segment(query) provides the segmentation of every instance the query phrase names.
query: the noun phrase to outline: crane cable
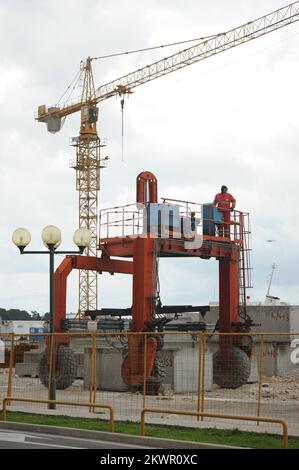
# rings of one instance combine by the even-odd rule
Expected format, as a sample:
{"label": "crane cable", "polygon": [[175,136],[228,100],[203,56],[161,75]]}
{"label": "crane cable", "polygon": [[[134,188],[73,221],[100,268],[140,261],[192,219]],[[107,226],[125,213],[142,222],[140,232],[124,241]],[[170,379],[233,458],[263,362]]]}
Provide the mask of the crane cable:
{"label": "crane cable", "polygon": [[124,103],[125,101],[124,94],[121,99],[121,160],[123,163],[124,159]]}
{"label": "crane cable", "polygon": [[214,35],[205,36],[198,38],[175,42],[162,45],[139,49],[110,54],[96,57],[92,57],[91,60],[97,60],[115,57],[132,54],[140,52],[145,52],[158,49],[163,48],[169,47],[182,44],[198,41],[203,41],[209,39],[214,38],[224,33],[218,33]]}
{"label": "crane cable", "polygon": [[[83,71],[80,69],[75,76],[64,92],[59,99],[57,104],[59,104],[64,96],[68,93],[69,89],[70,90],[70,92],[68,96],[65,100],[67,102],[70,98],[71,94],[72,94],[81,78]],[[70,89],[72,87],[71,91]],[[72,86],[73,84],[73,87]]]}
{"label": "crane cable", "polygon": [[[197,41],[201,41],[213,38],[223,33],[219,33],[215,35],[204,36],[197,38],[165,44],[151,47],[132,50],[118,53],[114,53],[106,55],[96,57],[92,57],[91,60],[96,60],[110,58],[115,57],[132,54],[140,52],[145,52],[158,49],[163,48],[184,44]],[[124,100],[125,96],[123,95],[121,99],[121,161],[124,162]],[[64,94],[66,94],[67,90],[72,86],[70,85]],[[78,81],[80,77],[76,80]],[[75,81],[73,80],[72,84]]]}

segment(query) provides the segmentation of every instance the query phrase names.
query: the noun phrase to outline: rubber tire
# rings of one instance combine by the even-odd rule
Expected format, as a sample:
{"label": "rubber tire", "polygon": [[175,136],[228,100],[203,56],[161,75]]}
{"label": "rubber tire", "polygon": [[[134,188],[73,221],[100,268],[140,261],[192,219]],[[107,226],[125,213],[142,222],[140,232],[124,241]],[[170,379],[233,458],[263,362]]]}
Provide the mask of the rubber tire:
{"label": "rubber tire", "polygon": [[220,350],[214,353],[213,358],[213,381],[222,388],[235,389],[247,383],[250,373],[251,368],[250,359],[244,351],[237,347],[233,346],[226,352],[226,357],[222,357]]}
{"label": "rubber tire", "polygon": [[241,342],[239,345],[237,343],[236,346],[243,350],[246,354],[250,356],[251,351],[252,352],[254,341],[252,337],[253,336],[246,336],[246,338],[247,344],[242,344],[242,341],[244,337],[241,336],[240,338]]}
{"label": "rubber tire", "polygon": [[[164,362],[162,362],[156,355],[154,362],[152,372],[152,376],[159,379],[160,383],[160,387],[166,375],[166,368]],[[136,386],[127,384],[127,390],[131,392],[139,392],[143,390],[143,384],[138,386],[137,384]],[[126,359],[127,359],[128,355],[126,355],[123,364]]]}
{"label": "rubber tire", "polygon": [[161,383],[163,381],[166,375],[166,368],[164,362],[156,356],[154,362],[152,372],[152,376],[156,378],[160,379]]}
{"label": "rubber tire", "polygon": [[156,339],[157,341],[157,349],[155,350],[159,351],[163,349],[164,345],[164,336],[159,334],[155,334],[157,335],[150,335],[147,337],[152,337]]}
{"label": "rubber tire", "polygon": [[[55,371],[56,381],[56,389],[62,390],[66,389],[71,386],[75,379],[77,374],[77,362],[73,350],[66,346],[62,345],[58,347],[58,356],[57,360],[58,364],[57,370]],[[41,353],[38,369],[38,374],[41,382],[44,386],[48,388],[49,370],[47,363],[47,349]]]}

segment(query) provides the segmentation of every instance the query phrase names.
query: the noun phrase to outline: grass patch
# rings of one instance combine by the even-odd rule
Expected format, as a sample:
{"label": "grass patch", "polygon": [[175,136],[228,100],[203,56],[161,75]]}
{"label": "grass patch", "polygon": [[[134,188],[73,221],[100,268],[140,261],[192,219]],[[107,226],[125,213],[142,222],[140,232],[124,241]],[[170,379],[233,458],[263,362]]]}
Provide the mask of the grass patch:
{"label": "grass patch", "polygon": [[[275,449],[282,448],[282,436],[273,434],[242,431],[235,429],[228,429],[224,430],[213,428],[200,429],[159,425],[146,425],[145,431],[147,436],[163,438],[220,444],[260,449]],[[32,424],[38,424],[58,426],[99,431],[108,431],[108,422],[100,419],[79,418],[66,416],[53,416],[47,415],[8,411],[7,416],[9,421]],[[115,432],[134,435],[139,435],[140,431],[140,424],[127,421],[128,422],[115,422]],[[289,437],[289,449],[299,449],[299,438],[295,437]],[[2,412],[0,412],[0,419],[2,420]]]}

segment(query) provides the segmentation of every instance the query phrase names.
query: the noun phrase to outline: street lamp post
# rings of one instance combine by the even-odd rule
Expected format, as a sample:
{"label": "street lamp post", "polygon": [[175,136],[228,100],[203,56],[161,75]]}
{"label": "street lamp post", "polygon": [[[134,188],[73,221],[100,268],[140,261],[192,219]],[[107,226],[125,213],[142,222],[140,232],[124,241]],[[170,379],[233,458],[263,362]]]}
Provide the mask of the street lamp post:
{"label": "street lamp post", "polygon": [[[50,313],[49,330],[52,339],[55,332],[54,303],[54,258],[55,254],[77,254],[82,255],[85,248],[89,246],[91,242],[91,234],[86,228],[80,228],[75,231],[73,235],[73,240],[80,250],[76,251],[56,251],[61,242],[61,234],[60,229],[52,225],[48,225],[43,230],[41,235],[43,243],[47,247],[47,251],[25,251],[26,246],[30,243],[31,239],[30,233],[27,229],[21,228],[16,229],[13,233],[12,238],[13,243],[19,248],[21,254],[45,254],[49,255],[49,315]],[[56,361],[55,356],[55,346],[52,349],[52,367],[50,367],[49,388],[49,400],[56,400],[56,388],[55,365]],[[49,403],[49,409],[56,409],[55,403]]]}

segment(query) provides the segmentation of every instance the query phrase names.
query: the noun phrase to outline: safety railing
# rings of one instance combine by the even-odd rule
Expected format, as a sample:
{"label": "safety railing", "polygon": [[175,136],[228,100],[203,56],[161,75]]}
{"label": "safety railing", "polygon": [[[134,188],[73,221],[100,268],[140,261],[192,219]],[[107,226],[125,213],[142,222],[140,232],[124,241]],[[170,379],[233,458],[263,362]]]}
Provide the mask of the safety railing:
{"label": "safety railing", "polygon": [[195,416],[198,418],[201,417],[207,417],[221,419],[229,419],[245,421],[255,421],[267,423],[273,423],[282,425],[283,433],[283,448],[286,449],[288,448],[288,428],[287,424],[284,420],[264,417],[241,416],[233,414],[207,413],[209,412],[195,412],[189,411],[171,410],[169,409],[165,411],[164,409],[155,408],[144,408],[141,412],[141,418],[140,433],[143,437],[145,434],[145,417],[146,413],[163,413],[176,415]]}
{"label": "safety railing", "polygon": [[153,204],[146,206],[142,204],[133,204],[105,209],[101,210],[99,216],[100,240],[109,238],[122,237],[146,236],[148,234],[156,238],[167,238],[190,239],[194,238],[195,234],[202,234],[202,218],[201,205],[194,203],[175,200],[164,199],[162,204]]}
{"label": "safety railing", "polygon": [[144,229],[143,210],[138,209],[137,204],[130,204],[128,205],[111,207],[100,211],[99,214],[99,236],[100,240],[104,239],[117,237],[136,236],[143,234]]}
{"label": "safety railing", "polygon": [[[249,214],[235,210],[226,212],[219,210],[212,204],[203,204],[182,200],[162,198],[163,203],[146,205],[138,203],[112,207],[101,210],[99,214],[99,236],[100,240],[119,237],[132,237],[150,234],[154,238],[168,238],[191,239],[198,235],[204,235],[208,237],[219,237],[220,241],[231,240],[242,247],[248,258],[250,250],[250,233]],[[249,265],[249,261],[245,264]]]}
{"label": "safety railing", "polygon": [[12,396],[8,396],[3,399],[3,421],[7,421],[7,407],[12,401],[16,402],[31,403],[38,403],[52,405],[69,405],[79,407],[87,407],[107,409],[109,410],[110,417],[109,420],[109,432],[114,432],[114,411],[112,406],[107,404],[97,403],[74,402],[70,401],[52,400],[45,400],[25,398],[17,398]]}

